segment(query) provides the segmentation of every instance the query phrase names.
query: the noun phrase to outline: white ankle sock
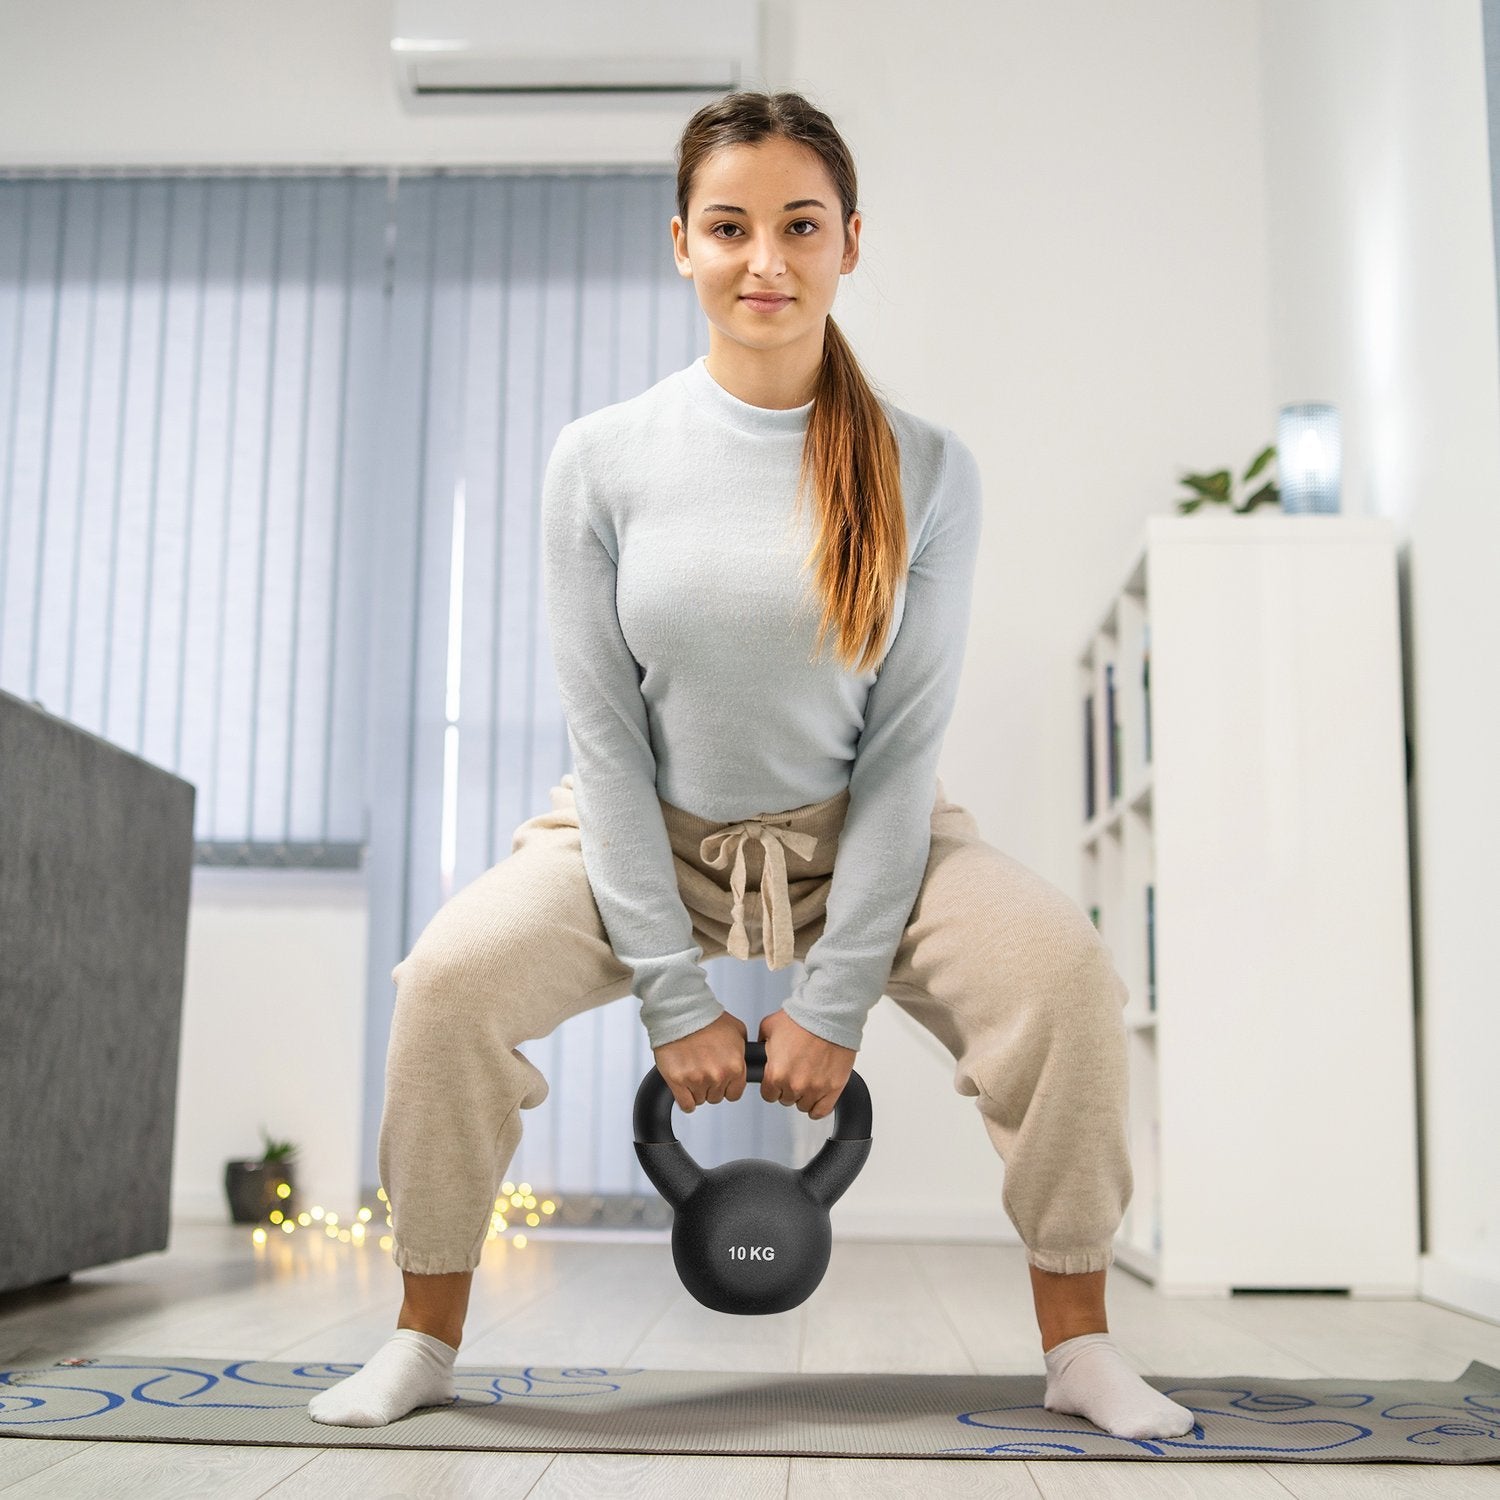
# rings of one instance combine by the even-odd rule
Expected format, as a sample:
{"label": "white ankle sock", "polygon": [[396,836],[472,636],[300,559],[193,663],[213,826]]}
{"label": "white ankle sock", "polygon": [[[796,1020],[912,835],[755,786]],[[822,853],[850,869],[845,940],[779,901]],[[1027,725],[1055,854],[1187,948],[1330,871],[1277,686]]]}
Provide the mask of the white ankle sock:
{"label": "white ankle sock", "polygon": [[1047,1376],[1044,1404],[1048,1410],[1082,1416],[1112,1435],[1129,1438],[1175,1437],[1186,1434],[1196,1423],[1195,1413],[1149,1386],[1124,1360],[1108,1333],[1091,1333],[1064,1341],[1044,1352]]}
{"label": "white ankle sock", "polygon": [[308,1408],[313,1420],[334,1425],[381,1426],[419,1407],[451,1403],[457,1393],[452,1375],[458,1349],[435,1337],[410,1328],[398,1328],[359,1370],[309,1399]]}

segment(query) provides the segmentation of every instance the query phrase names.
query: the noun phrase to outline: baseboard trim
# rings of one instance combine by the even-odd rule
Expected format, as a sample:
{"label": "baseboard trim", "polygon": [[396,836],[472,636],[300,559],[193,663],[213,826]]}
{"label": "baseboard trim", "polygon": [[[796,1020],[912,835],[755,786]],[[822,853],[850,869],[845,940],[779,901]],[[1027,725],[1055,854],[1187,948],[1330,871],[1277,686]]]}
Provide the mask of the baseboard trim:
{"label": "baseboard trim", "polygon": [[1422,1299],[1456,1312],[1500,1324],[1500,1277],[1494,1269],[1468,1266],[1431,1253],[1420,1256],[1420,1295]]}

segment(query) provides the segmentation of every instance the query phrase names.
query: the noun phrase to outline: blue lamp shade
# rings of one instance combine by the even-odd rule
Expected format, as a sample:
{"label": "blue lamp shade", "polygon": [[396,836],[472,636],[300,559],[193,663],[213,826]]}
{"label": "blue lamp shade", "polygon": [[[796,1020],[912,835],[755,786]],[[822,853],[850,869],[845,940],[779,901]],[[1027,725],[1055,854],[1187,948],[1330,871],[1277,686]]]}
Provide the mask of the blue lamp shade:
{"label": "blue lamp shade", "polygon": [[1341,428],[1338,409],[1330,403],[1309,402],[1286,404],[1279,409],[1277,436],[1277,462],[1281,508],[1287,514],[1338,513],[1340,508]]}

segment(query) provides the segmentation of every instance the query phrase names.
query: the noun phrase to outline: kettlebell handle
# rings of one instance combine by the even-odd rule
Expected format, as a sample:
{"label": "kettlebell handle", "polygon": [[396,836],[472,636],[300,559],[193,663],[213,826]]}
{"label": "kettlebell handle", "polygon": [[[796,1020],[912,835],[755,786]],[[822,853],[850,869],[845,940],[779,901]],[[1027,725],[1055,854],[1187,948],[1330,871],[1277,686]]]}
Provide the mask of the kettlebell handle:
{"label": "kettlebell handle", "polygon": [[[641,1144],[676,1142],[670,1115],[676,1097],[654,1064],[636,1093],[633,1116],[635,1142]],[[872,1108],[868,1089],[857,1071],[852,1071],[834,1107],[831,1140],[870,1141],[872,1129]],[[747,1084],[763,1082],[766,1060],[765,1043],[746,1039]]]}

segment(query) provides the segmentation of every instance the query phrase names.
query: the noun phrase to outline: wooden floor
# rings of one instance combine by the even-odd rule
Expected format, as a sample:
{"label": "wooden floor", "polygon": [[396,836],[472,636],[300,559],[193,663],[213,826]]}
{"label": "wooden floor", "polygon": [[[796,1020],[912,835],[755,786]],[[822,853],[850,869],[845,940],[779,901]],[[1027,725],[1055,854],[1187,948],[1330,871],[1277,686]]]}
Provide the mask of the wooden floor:
{"label": "wooden floor", "polygon": [[[677,1496],[794,1497],[966,1496],[1225,1500],[1500,1496],[1500,1466],[909,1460],[445,1452],[72,1441],[0,1438],[0,1496],[5,1500],[150,1497],[468,1497]],[[519,1248],[494,1240],[476,1277],[459,1363],[612,1364],[783,1371],[1044,1372],[1024,1259],[1019,1247],[836,1241],[828,1273],[810,1300],[784,1316],[728,1320],[699,1306],[677,1283],[667,1244],[543,1238]],[[395,1326],[402,1278],[386,1252],[302,1234],[255,1248],[246,1227],[177,1223],[171,1250],[80,1273],[64,1284],[0,1296],[0,1364],[32,1363],[87,1351],[363,1363]],[[1109,1331],[1139,1373],[1453,1378],[1475,1357],[1500,1366],[1500,1326],[1423,1303],[1305,1296],[1167,1300],[1117,1264],[1108,1278]]]}

